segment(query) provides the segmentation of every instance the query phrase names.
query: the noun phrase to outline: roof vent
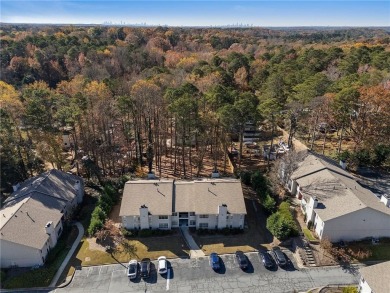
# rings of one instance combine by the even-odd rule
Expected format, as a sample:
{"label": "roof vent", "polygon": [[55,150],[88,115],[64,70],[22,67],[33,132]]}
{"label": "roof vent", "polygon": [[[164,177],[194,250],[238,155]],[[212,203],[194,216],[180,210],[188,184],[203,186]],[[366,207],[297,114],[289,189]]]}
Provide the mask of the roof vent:
{"label": "roof vent", "polygon": [[14,193],[16,191],[20,188],[20,183],[16,183],[18,184],[12,186],[13,188]]}

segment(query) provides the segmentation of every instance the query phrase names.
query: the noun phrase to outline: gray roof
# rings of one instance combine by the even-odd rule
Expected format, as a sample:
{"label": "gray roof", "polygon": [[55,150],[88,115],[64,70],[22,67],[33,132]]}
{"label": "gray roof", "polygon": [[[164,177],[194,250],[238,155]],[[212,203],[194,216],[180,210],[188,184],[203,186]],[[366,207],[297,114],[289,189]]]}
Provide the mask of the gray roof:
{"label": "gray roof", "polygon": [[361,186],[351,174],[344,170],[335,163],[318,155],[313,154],[309,154],[299,165],[298,169],[294,172],[291,178],[296,180],[300,187],[300,191],[306,199],[309,197],[316,197],[319,202],[318,206],[315,210],[322,220],[324,221],[336,218],[368,207],[384,213],[390,215],[390,209],[385,206],[371,191]]}
{"label": "gray roof", "polygon": [[75,175],[69,174],[59,170],[53,169],[34,177],[28,179],[20,184],[18,190],[13,193],[4,203],[5,204],[9,203],[13,201],[17,201],[21,198],[29,195],[32,193],[39,193],[44,195],[48,195],[59,199],[65,201],[70,201],[77,196],[77,193],[74,186],[75,186],[76,181],[82,181],[82,178]]}
{"label": "gray roof", "polygon": [[52,221],[55,227],[61,219],[63,214],[56,209],[52,209],[42,204],[42,202],[38,201],[32,197],[25,199],[25,201],[0,230],[1,232],[0,239],[38,249],[42,249],[49,237],[45,230],[45,226],[48,222]]}
{"label": "gray roof", "polygon": [[[214,179],[210,180],[186,181],[176,181],[170,180],[164,181],[150,180],[130,181],[125,184],[120,212],[120,216],[135,215],[139,215],[139,207],[144,204],[149,208],[149,212],[153,215],[170,215],[174,212],[194,212],[197,214],[218,214],[218,205],[227,204],[228,212],[234,214],[246,214],[245,204],[242,190],[241,181],[234,179]],[[165,196],[156,191],[157,187]]]}
{"label": "gray roof", "polygon": [[388,275],[390,271],[390,261],[386,262],[380,263],[375,265],[364,267],[359,270],[361,275],[365,280],[368,284],[373,292],[378,293],[390,293],[390,282],[388,278]]}
{"label": "gray roof", "polygon": [[146,205],[150,214],[155,215],[172,215],[172,202],[173,180],[166,180],[162,181],[156,180],[138,180],[136,181],[127,181],[124,187],[122,201],[119,216],[134,215],[139,215],[139,209],[142,205]]}
{"label": "gray roof", "polygon": [[44,227],[51,220],[55,226],[60,221],[63,215],[64,208],[77,196],[77,192],[74,187],[75,183],[82,180],[80,177],[54,169],[29,179],[20,184],[19,189],[6,199],[0,213],[1,222],[0,223],[0,239],[39,249],[44,245],[48,238]]}

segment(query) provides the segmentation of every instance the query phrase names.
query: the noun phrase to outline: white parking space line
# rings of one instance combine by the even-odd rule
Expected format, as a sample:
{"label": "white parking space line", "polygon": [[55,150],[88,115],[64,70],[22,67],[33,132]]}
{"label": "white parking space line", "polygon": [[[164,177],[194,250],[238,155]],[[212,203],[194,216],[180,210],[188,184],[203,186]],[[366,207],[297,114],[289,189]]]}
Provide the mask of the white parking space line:
{"label": "white parking space line", "polygon": [[170,269],[168,269],[167,274],[167,278],[166,291],[170,290],[169,289],[170,277]]}
{"label": "white parking space line", "polygon": [[92,269],[92,268],[91,266],[88,270],[87,275],[87,279],[89,276],[89,274]]}

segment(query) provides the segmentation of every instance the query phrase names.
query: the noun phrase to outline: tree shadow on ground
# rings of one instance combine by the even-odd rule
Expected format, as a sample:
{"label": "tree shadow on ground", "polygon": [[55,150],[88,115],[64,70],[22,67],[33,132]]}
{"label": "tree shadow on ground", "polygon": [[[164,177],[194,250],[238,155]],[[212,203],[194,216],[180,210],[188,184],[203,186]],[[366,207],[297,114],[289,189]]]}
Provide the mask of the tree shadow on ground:
{"label": "tree shadow on ground", "polygon": [[[238,250],[255,251],[266,246],[263,244],[270,244],[273,240],[273,236],[266,227],[266,214],[256,200],[252,200],[248,198],[245,198],[245,203],[247,212],[246,223],[247,228],[244,229],[243,233],[236,235],[223,235],[219,234],[213,235],[199,235],[195,232],[191,233],[194,239],[199,246],[207,254],[209,253],[207,245],[218,253],[232,253],[236,251],[236,246],[241,248]],[[217,250],[221,248],[221,252]]]}

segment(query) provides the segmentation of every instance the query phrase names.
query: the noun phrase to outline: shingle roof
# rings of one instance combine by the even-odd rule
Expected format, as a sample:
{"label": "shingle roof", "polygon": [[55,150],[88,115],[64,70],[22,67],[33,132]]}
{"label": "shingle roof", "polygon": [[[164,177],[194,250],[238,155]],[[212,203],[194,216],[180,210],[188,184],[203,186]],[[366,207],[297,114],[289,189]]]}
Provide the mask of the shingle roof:
{"label": "shingle roof", "polygon": [[138,180],[136,181],[129,181],[125,183],[120,211],[120,216],[133,215],[139,214],[139,209],[142,205],[146,205],[148,207],[148,211],[153,215],[172,215],[172,198],[173,180],[166,180],[162,181],[156,180]]}
{"label": "shingle roof", "polygon": [[359,270],[361,275],[369,285],[373,292],[378,293],[390,293],[390,283],[388,279],[388,275],[390,271],[390,261],[385,262],[374,265],[365,267]]}
{"label": "shingle roof", "polygon": [[196,201],[194,198],[194,184],[193,182],[183,181],[175,181],[175,189],[173,205],[174,212],[195,212],[196,208]]}
{"label": "shingle roof", "polygon": [[76,181],[82,181],[80,177],[54,169],[49,171],[28,179],[19,185],[19,189],[4,201],[4,205],[0,211],[0,239],[36,248],[40,250],[48,238],[44,227],[51,220],[55,226],[59,222],[63,215],[64,208],[78,195],[75,186]]}
{"label": "shingle roof", "polygon": [[300,187],[300,190],[304,197],[314,196],[319,200],[319,204],[315,211],[321,218],[324,221],[363,209],[368,207],[390,215],[390,209],[385,206],[371,191],[361,186],[351,174],[341,168],[334,162],[319,155],[309,154],[300,164],[298,168],[293,174],[291,178],[296,180]]}
{"label": "shingle roof", "polygon": [[28,197],[1,229],[0,239],[5,240],[38,249],[42,248],[49,237],[45,230],[45,226],[50,220],[56,226],[59,221],[61,221],[62,213],[56,209],[50,208],[44,205],[39,201],[32,197]]}
{"label": "shingle roof", "polygon": [[194,199],[196,206],[195,212],[201,214],[218,214],[218,206],[226,203],[228,212],[234,214],[246,214],[245,204],[240,180],[233,179],[229,180],[214,180],[194,181]]}
{"label": "shingle roof", "polygon": [[[149,212],[153,215],[170,215],[174,212],[194,212],[198,214],[218,214],[218,206],[226,203],[229,213],[247,214],[240,181],[235,179],[214,179],[212,180],[186,181],[162,181],[150,180],[130,181],[125,184],[120,212],[120,216],[134,215],[138,215],[140,206],[144,204],[149,208]],[[167,196],[162,196],[157,191],[157,186],[154,184],[159,184],[158,189]],[[163,190],[161,186],[165,186]],[[169,191],[171,196],[168,195]]]}
{"label": "shingle roof", "polygon": [[22,197],[26,196],[32,193],[39,193],[49,195],[53,197],[67,201],[71,201],[77,194],[74,186],[75,186],[76,181],[80,181],[83,179],[75,175],[70,174],[54,169],[51,170],[34,177],[28,179],[20,184],[18,190],[13,193],[4,203],[5,204],[17,200]]}

